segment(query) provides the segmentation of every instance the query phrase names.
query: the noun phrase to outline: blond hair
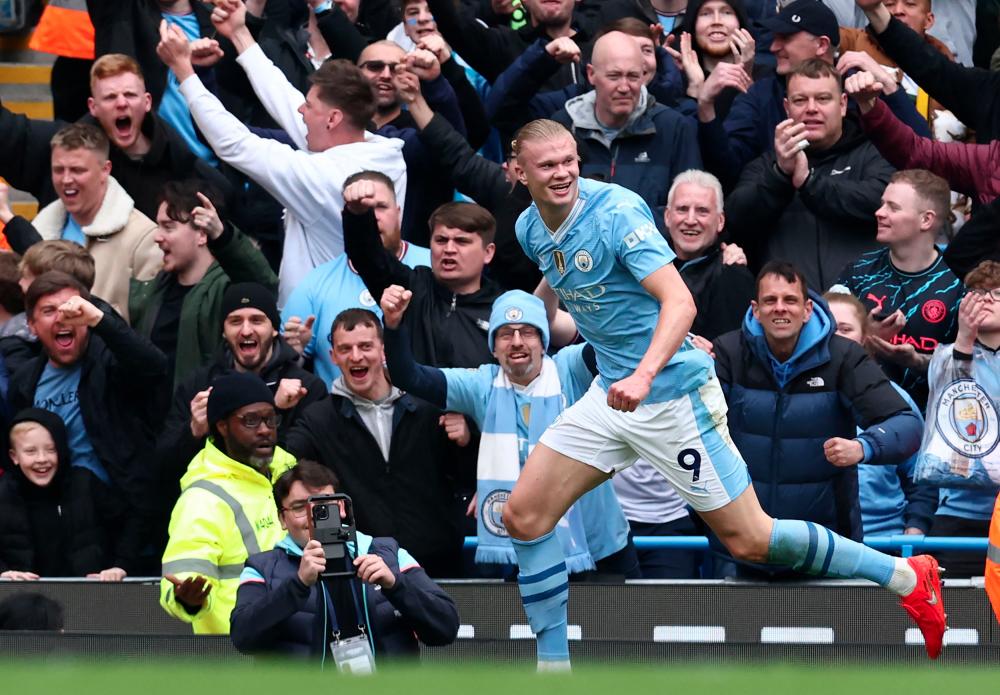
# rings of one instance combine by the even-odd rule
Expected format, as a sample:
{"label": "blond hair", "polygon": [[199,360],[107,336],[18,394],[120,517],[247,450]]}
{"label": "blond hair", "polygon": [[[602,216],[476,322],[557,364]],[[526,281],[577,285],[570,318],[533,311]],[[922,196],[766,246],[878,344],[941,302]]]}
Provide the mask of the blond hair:
{"label": "blond hair", "polygon": [[565,137],[572,137],[570,131],[562,124],[550,119],[536,119],[526,124],[518,130],[511,144],[512,155],[517,156],[526,142],[541,140],[550,140]]}
{"label": "blond hair", "polygon": [[143,84],[145,90],[144,76],[138,63],[132,56],[116,53],[114,54],[106,54],[98,58],[93,64],[90,71],[90,88],[92,93],[96,82],[102,79],[128,73],[136,75]]}
{"label": "blond hair", "polygon": [[40,423],[33,421],[22,421],[12,425],[8,437],[12,450],[15,446],[15,437],[28,433],[36,428],[45,429]]}

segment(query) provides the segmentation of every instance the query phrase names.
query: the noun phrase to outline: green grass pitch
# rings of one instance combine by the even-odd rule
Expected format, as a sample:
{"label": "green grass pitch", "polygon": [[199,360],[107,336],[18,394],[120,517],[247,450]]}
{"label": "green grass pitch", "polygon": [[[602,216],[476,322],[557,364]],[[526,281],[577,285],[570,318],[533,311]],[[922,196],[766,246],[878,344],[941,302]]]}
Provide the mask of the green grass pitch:
{"label": "green grass pitch", "polygon": [[331,695],[346,686],[350,695],[402,695],[415,692],[436,695],[578,695],[583,692],[610,695],[668,694],[687,695],[784,695],[861,695],[868,692],[880,695],[969,695],[1000,692],[1000,669],[930,665],[878,668],[853,665],[808,667],[784,665],[763,666],[711,665],[647,667],[624,664],[584,664],[576,666],[573,675],[535,675],[527,665],[511,667],[465,664],[386,668],[371,677],[342,677],[303,666],[273,665],[220,665],[190,662],[126,664],[85,661],[27,661],[0,666],[0,679],[4,693],[98,695]]}

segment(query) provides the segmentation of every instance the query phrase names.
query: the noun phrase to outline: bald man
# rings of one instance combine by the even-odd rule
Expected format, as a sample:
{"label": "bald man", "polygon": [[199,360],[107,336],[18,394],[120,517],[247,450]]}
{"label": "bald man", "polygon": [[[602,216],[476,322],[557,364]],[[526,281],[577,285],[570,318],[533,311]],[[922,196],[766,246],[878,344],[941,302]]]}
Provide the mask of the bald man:
{"label": "bald man", "polygon": [[378,129],[390,123],[398,128],[415,126],[408,114],[403,114],[399,95],[393,79],[393,73],[395,65],[403,63],[406,52],[398,44],[388,40],[382,40],[368,45],[360,54],[357,64],[374,88],[376,99],[376,113],[372,120]]}
{"label": "bald man", "polygon": [[668,189],[675,175],[689,169],[702,168],[695,125],[670,108],[657,103],[644,86],[643,56],[634,38],[622,32],[610,32],[599,38],[594,45],[591,64],[587,66],[588,79],[594,87],[592,91],[567,101],[564,108],[552,117],[574,132],[582,161],[580,174],[585,177],[618,184],[639,194],[656,213],[655,218],[661,222]]}

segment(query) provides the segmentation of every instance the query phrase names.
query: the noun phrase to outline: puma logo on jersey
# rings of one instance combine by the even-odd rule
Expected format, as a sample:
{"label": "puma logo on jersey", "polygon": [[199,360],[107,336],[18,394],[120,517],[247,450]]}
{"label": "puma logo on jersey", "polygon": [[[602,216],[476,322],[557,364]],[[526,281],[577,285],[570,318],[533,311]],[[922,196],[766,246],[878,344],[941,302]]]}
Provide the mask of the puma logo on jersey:
{"label": "puma logo on jersey", "polygon": [[835,169],[837,168],[832,169],[830,175],[834,176],[846,173],[851,171],[852,167],[850,165],[841,170]]}

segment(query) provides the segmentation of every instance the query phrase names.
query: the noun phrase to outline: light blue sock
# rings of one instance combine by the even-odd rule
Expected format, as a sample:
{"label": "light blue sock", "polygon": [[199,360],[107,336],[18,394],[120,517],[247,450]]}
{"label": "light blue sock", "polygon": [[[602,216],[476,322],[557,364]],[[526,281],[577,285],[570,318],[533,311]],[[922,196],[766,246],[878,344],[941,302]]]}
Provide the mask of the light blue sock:
{"label": "light blue sock", "polygon": [[790,566],[794,569],[808,574],[842,578],[866,578],[888,588],[896,564],[894,558],[836,534],[821,525],[797,520],[781,520],[775,519],[770,539],[768,558],[769,563]]}
{"label": "light blue sock", "polygon": [[568,575],[562,548],[553,531],[532,541],[511,540],[518,559],[519,571],[518,583],[526,615],[537,640],[537,655],[539,661],[569,661],[567,629]]}

